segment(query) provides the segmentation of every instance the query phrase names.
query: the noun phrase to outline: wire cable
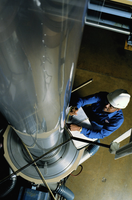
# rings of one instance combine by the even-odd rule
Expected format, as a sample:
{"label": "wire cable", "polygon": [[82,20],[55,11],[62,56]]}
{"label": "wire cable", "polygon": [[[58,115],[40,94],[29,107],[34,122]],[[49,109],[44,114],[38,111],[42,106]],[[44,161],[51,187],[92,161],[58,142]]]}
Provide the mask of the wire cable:
{"label": "wire cable", "polygon": [[81,165],[79,165],[81,168],[79,172],[80,173],[78,173],[75,175],[71,173],[70,175],[75,177],[81,174],[82,170],[83,170],[83,166]]}

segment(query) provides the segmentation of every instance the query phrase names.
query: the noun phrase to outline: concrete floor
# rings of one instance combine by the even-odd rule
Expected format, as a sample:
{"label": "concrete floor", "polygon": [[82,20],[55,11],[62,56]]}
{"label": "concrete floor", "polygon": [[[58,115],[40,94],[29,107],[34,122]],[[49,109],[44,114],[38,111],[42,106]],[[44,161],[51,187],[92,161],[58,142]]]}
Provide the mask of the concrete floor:
{"label": "concrete floor", "polygon": [[[73,88],[75,88],[89,79],[93,78],[93,82],[81,89],[76,92],[81,97],[92,94],[96,92],[102,91],[106,91],[110,92],[116,89],[121,88],[126,89],[132,96],[132,51],[125,50],[124,48],[126,36],[118,33],[111,32],[106,30],[94,28],[95,27],[85,26],[79,55],[74,84]],[[92,157],[90,158],[82,164],[83,170],[80,175],[76,176],[70,176],[67,181],[66,186],[70,188],[75,195],[75,200],[126,200],[124,199],[131,200],[132,198],[132,192],[131,188],[132,182],[132,177],[131,173],[132,167],[132,155],[127,156],[114,161],[114,155],[109,153],[108,148],[100,147],[99,151]],[[101,143],[109,144],[116,138],[131,128],[132,128],[132,99],[127,108],[123,110],[125,120],[122,126],[116,131],[108,137],[101,140],[100,139]],[[122,142],[121,141],[120,147],[130,142],[128,138]],[[72,173],[75,175],[81,170],[79,166],[78,169]]]}

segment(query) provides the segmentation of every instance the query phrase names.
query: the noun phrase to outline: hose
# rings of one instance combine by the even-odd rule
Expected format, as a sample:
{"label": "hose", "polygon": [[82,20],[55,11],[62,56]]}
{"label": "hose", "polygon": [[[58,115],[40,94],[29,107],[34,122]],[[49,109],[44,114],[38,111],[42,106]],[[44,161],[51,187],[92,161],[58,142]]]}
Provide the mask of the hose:
{"label": "hose", "polygon": [[63,185],[62,185],[58,187],[55,192],[62,196],[63,197],[67,200],[73,200],[74,198],[74,194],[70,189]]}
{"label": "hose", "polygon": [[[85,150],[89,152],[90,156],[90,157],[94,155],[99,149],[100,146],[99,146],[92,144],[93,145],[89,145],[87,149]],[[99,138],[96,142],[100,143],[100,142]]]}
{"label": "hose", "polygon": [[[0,186],[0,198],[3,198],[4,197],[11,192],[14,188],[16,184],[17,178],[17,176],[15,175],[13,176],[8,180]],[[9,172],[11,175],[12,171],[9,167]]]}

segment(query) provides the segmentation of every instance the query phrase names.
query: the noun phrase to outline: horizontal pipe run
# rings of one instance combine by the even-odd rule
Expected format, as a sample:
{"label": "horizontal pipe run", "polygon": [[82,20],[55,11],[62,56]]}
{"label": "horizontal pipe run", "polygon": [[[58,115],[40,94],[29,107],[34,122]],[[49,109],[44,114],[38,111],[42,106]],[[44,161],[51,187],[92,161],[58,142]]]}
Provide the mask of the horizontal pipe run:
{"label": "horizontal pipe run", "polygon": [[87,22],[85,18],[85,24],[90,25],[95,27],[102,28],[108,30],[113,31],[124,34],[129,35],[130,35],[130,32],[128,31],[124,31],[119,29],[113,28],[106,26],[98,24],[90,23],[92,22]]}
{"label": "horizontal pipe run", "polygon": [[101,11],[103,13],[109,14],[117,16],[122,17],[129,19],[131,19],[131,12],[130,12],[127,10],[121,10],[119,7],[118,9],[113,7],[113,8],[109,5],[105,4],[107,5],[101,5],[93,4],[89,2],[88,5],[88,10],[96,11],[99,12]]}

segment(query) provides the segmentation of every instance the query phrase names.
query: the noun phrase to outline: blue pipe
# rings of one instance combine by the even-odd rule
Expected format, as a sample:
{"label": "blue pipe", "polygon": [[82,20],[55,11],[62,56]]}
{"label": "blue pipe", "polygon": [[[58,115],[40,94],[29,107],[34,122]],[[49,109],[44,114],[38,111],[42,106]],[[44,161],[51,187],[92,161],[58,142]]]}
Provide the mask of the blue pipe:
{"label": "blue pipe", "polygon": [[[87,149],[86,149],[89,153],[91,158],[91,156],[92,156],[98,151],[100,146],[94,145],[89,145]],[[96,142],[100,143],[100,142],[99,138]]]}
{"label": "blue pipe", "polygon": [[56,190],[56,194],[57,192],[59,194],[67,200],[73,200],[74,198],[74,194],[70,189],[63,185],[59,186]]}

